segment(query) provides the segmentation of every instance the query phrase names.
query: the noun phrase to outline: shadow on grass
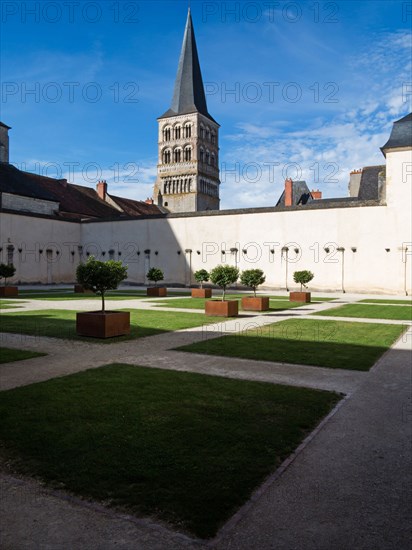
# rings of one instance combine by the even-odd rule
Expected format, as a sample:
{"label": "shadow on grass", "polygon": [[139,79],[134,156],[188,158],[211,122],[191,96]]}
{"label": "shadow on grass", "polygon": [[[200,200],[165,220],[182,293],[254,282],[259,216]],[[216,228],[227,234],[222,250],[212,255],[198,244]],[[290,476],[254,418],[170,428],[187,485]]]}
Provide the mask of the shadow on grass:
{"label": "shadow on grass", "polygon": [[320,322],[308,320],[296,319],[283,321],[276,324],[258,328],[252,327],[248,330],[240,331],[236,334],[210,339],[174,349],[181,351],[210,355],[241,358],[257,361],[264,361],[363,371],[369,370],[379,358],[396,340],[404,332],[406,327],[399,325],[385,325],[331,321]]}
{"label": "shadow on grass", "polygon": [[211,317],[206,317],[202,314],[166,311],[136,310],[130,310],[130,335],[106,339],[82,337],[76,334],[76,312],[67,310],[44,310],[39,311],[4,313],[1,320],[0,332],[6,332],[29,335],[36,337],[49,337],[109,344],[151,336],[173,331],[221,322],[223,318]]}
{"label": "shadow on grass", "polygon": [[4,392],[0,404],[0,435],[9,464],[22,473],[36,476],[61,489],[145,516],[153,516],[199,537],[208,538],[249,498],[254,489],[288,457],[304,438],[336,404],[341,398],[336,393],[257,382],[242,381],[189,373],[166,371],[128,365],[114,364]]}

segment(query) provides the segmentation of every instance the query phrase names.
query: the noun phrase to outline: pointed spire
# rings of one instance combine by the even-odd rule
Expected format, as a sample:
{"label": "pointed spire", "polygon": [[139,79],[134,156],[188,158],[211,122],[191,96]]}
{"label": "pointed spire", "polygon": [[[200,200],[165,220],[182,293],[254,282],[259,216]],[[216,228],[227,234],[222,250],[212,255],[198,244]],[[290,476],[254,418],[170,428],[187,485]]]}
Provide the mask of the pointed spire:
{"label": "pointed spire", "polygon": [[176,78],[173,97],[170,109],[160,118],[177,115],[198,112],[212,119],[208,112],[203,82],[198,55],[190,7],[189,7],[183,42]]}

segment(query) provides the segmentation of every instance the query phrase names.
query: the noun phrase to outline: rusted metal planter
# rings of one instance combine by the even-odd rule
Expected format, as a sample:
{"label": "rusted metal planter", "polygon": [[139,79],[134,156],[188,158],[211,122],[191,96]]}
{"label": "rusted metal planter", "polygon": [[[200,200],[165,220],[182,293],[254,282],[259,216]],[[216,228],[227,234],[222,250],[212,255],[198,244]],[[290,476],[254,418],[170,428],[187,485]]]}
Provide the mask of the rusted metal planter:
{"label": "rusted metal planter", "polygon": [[194,298],[211,298],[212,296],[212,289],[198,289],[193,288],[192,290],[191,288],[191,297]]}
{"label": "rusted metal planter", "polygon": [[242,309],[246,311],[269,311],[269,297],[255,297],[242,297],[241,304],[242,302]]}
{"label": "rusted metal planter", "polygon": [[107,312],[98,311],[94,312],[79,312],[76,316],[76,331],[78,335],[97,338],[108,338],[125,335],[130,333],[130,312],[106,311]]}
{"label": "rusted metal planter", "polygon": [[167,295],[167,288],[165,287],[148,287],[147,290],[147,296],[154,297],[166,297]]}
{"label": "rusted metal planter", "polygon": [[290,301],[293,302],[301,302],[310,303],[311,301],[311,293],[309,292],[290,292]]}
{"label": "rusted metal planter", "polygon": [[238,316],[238,308],[239,304],[238,300],[224,300],[226,301],[218,300],[208,300],[205,304],[205,313],[207,316],[230,317],[234,317]]}
{"label": "rusted metal planter", "polygon": [[14,297],[18,296],[18,287],[14,286],[3,286],[1,287],[0,288],[0,297]]}

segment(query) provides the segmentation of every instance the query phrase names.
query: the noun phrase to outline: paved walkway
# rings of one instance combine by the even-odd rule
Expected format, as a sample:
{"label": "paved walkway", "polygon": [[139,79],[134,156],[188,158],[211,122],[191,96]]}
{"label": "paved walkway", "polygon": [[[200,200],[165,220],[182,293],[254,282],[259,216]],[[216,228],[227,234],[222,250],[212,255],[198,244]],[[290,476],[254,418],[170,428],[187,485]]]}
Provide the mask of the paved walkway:
{"label": "paved walkway", "polygon": [[[181,549],[208,546],[218,549],[297,549],[301,550],[406,549],[411,535],[409,514],[412,473],[410,448],[412,413],[410,368],[412,332],[406,333],[369,373],[196,355],[171,350],[171,348],[243,329],[252,322],[261,325],[337,307],[335,303],[325,302],[279,313],[240,318],[201,329],[197,328],[109,345],[60,340],[58,347],[54,339],[1,333],[0,345],[45,351],[49,356],[0,366],[0,389],[4,390],[116,361],[175,370],[182,370],[235,378],[259,380],[340,391],[348,396],[335,413],[302,447],[281,475],[277,472],[226,525],[215,540],[208,543],[192,540],[152,522],[120,515],[103,507],[45,489],[35,481],[2,475],[0,479],[1,497],[0,548],[7,550],[36,549]],[[55,302],[31,300],[24,305],[25,309],[49,309],[52,304],[61,309],[79,309],[79,302]],[[149,300],[113,303],[118,307],[151,308]],[[81,310],[96,306],[96,301],[83,301]],[[355,301],[364,298],[343,296],[341,301]]]}

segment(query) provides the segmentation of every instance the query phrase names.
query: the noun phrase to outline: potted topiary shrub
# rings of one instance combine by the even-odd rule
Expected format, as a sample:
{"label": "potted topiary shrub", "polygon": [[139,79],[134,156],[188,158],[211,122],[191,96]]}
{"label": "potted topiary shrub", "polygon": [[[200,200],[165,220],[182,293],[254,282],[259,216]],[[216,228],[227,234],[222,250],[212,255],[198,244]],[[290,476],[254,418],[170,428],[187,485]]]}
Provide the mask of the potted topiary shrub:
{"label": "potted topiary shrub", "polygon": [[193,288],[191,292],[191,296],[197,298],[211,298],[212,294],[212,289],[203,289],[203,283],[209,281],[209,273],[204,268],[195,272],[194,276],[196,280],[200,285],[200,289],[198,288]]}
{"label": "potted topiary shrub", "polygon": [[256,291],[257,287],[265,282],[265,276],[262,270],[258,269],[250,269],[242,272],[240,279],[242,285],[252,288],[254,295],[253,297],[249,296],[242,297],[242,307],[244,310],[257,311],[265,311],[269,310],[269,297],[256,297]]}
{"label": "potted topiary shrub", "polygon": [[303,287],[307,288],[307,284],[314,278],[314,274],[311,271],[305,270],[301,271],[296,271],[293,276],[295,283],[301,284],[300,292],[290,292],[290,301],[299,302],[304,302],[309,303],[311,300],[311,293],[303,291]]}
{"label": "potted topiary shrub", "polygon": [[210,279],[212,283],[223,289],[222,300],[208,300],[205,304],[205,314],[211,316],[234,317],[238,315],[238,300],[225,300],[226,288],[237,281],[239,277],[239,269],[235,267],[227,265],[219,265],[210,272]]}
{"label": "potted topiary shrub", "polygon": [[157,285],[158,281],[164,280],[164,275],[162,270],[155,267],[149,269],[147,276],[147,280],[154,282],[155,287],[147,287],[147,296],[158,297],[167,297],[167,288],[163,287],[158,287]]}
{"label": "potted topiary shrub", "polygon": [[7,279],[14,276],[16,269],[13,264],[6,264],[0,263],[0,279],[4,278],[4,285],[0,289],[0,297],[13,297],[18,295],[18,286],[7,286]]}
{"label": "potted topiary shrub", "polygon": [[90,256],[86,263],[80,263],[77,268],[76,273],[78,283],[88,290],[92,290],[96,294],[101,296],[102,302],[102,307],[100,311],[86,312],[78,312],[76,318],[76,330],[79,335],[84,336],[100,338],[106,338],[124,335],[130,333],[130,313],[121,311],[105,311],[105,295],[108,290],[115,290],[122,281],[126,279],[127,275],[127,267],[123,266],[122,262],[111,260],[104,262],[96,260],[93,256]]}

